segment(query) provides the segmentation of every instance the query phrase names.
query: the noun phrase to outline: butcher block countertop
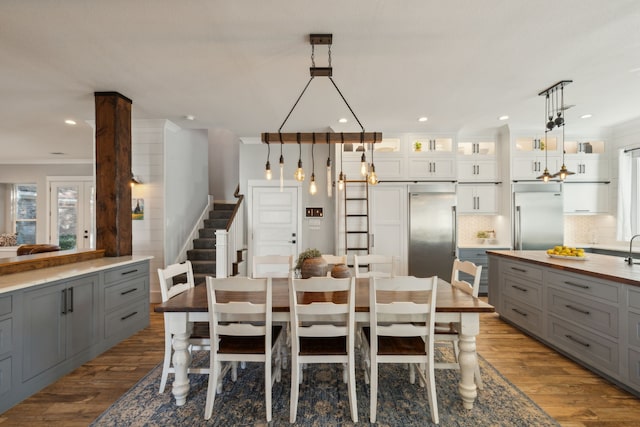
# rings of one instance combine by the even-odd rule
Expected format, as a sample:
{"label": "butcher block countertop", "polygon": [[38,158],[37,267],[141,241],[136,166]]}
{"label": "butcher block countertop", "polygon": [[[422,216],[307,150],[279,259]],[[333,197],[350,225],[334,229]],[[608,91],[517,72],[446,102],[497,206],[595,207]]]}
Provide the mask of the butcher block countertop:
{"label": "butcher block countertop", "polygon": [[623,258],[619,257],[589,253],[586,254],[586,259],[580,260],[551,258],[543,251],[525,250],[521,251],[507,250],[487,250],[488,255],[498,256],[515,260],[539,265],[547,267],[590,276],[598,278],[640,287],[640,264],[630,266],[625,262]]}

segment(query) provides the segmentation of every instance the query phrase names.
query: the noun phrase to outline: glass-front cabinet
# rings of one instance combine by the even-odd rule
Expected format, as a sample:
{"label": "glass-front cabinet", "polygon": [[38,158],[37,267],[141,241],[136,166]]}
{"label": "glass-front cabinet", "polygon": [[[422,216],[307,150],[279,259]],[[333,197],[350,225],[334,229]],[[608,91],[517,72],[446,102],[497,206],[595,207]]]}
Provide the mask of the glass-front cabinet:
{"label": "glass-front cabinet", "polygon": [[490,141],[464,142],[462,141],[457,143],[457,154],[460,156],[495,156],[496,152],[496,145],[495,141]]}
{"label": "glass-front cabinet", "polygon": [[453,154],[453,138],[447,137],[440,137],[418,136],[414,136],[410,139],[411,149],[414,153],[426,152],[432,154]]}
{"label": "glass-front cabinet", "polygon": [[515,140],[515,155],[532,154],[540,153],[546,150],[551,153],[556,154],[558,151],[558,141],[556,137],[548,136],[546,138],[546,142],[544,136],[540,137],[517,137]]}

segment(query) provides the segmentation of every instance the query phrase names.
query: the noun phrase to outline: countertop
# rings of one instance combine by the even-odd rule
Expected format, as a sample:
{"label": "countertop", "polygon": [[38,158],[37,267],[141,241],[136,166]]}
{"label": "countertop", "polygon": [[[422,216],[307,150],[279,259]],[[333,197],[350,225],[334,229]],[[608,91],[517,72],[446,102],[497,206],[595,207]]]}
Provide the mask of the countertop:
{"label": "countertop", "polygon": [[622,258],[612,256],[589,253],[586,254],[586,259],[582,260],[570,260],[551,258],[547,255],[545,251],[523,251],[501,250],[489,250],[488,254],[502,257],[575,273],[582,274],[598,278],[640,287],[640,264],[630,266],[624,262]]}
{"label": "countertop", "polygon": [[53,267],[38,269],[17,273],[0,276],[0,294],[54,281],[73,277],[85,274],[97,272],[102,270],[129,264],[136,262],[152,259],[152,256],[137,256],[106,257]]}

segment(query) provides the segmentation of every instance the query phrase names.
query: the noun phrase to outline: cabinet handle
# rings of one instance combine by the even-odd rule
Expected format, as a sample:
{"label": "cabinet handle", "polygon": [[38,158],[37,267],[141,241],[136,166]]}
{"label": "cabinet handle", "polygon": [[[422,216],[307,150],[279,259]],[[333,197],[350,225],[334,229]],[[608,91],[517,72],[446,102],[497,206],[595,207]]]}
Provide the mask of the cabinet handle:
{"label": "cabinet handle", "polygon": [[528,289],[513,285],[512,284],[512,288],[516,289],[522,292],[528,292]]}
{"label": "cabinet handle", "polygon": [[136,315],[137,313],[137,311],[134,312],[123,317],[121,317],[121,321],[123,321],[131,317]]}
{"label": "cabinet handle", "polygon": [[433,172],[436,173],[436,164],[437,163],[433,162]]}
{"label": "cabinet handle", "polygon": [[70,313],[74,311],[74,292],[73,287],[69,287],[71,288],[68,288],[68,292],[67,294],[69,298],[70,304],[69,302],[69,307],[68,312]]}
{"label": "cabinet handle", "polygon": [[476,196],[477,204],[477,210],[480,210],[480,205],[479,196]]}
{"label": "cabinet handle", "polygon": [[583,289],[587,289],[591,288],[589,286],[575,283],[566,281],[564,281],[565,284]]}
{"label": "cabinet handle", "polygon": [[565,337],[572,341],[577,343],[585,347],[590,347],[590,344],[577,339],[570,335],[565,335]]}
{"label": "cabinet handle", "polygon": [[527,271],[527,270],[519,268],[513,267],[511,267],[511,269],[522,273],[526,273]]}
{"label": "cabinet handle", "polygon": [[139,270],[137,269],[132,270],[126,271],[121,273],[122,276],[130,274],[135,273]]}
{"label": "cabinet handle", "polygon": [[527,317],[528,315],[528,314],[521,311],[517,309],[513,308],[512,307],[512,311],[513,311],[518,314],[522,316]]}
{"label": "cabinet handle", "polygon": [[580,313],[586,315],[590,315],[590,312],[585,310],[580,309],[571,305],[565,305],[565,307],[569,309]]}
{"label": "cabinet handle", "polygon": [[137,291],[137,288],[135,288],[125,291],[121,292],[121,295],[124,295]]}
{"label": "cabinet handle", "polygon": [[63,289],[61,292],[62,297],[62,301],[63,307],[61,314],[66,315],[67,313],[67,289]]}

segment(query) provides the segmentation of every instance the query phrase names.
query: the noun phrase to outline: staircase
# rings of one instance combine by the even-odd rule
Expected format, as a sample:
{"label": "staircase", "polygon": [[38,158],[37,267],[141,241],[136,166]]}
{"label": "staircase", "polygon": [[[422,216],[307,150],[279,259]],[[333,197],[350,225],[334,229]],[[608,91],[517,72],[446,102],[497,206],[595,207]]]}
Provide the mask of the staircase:
{"label": "staircase", "polygon": [[216,273],[216,230],[226,228],[235,208],[235,204],[214,203],[214,208],[209,213],[209,219],[205,219],[204,224],[204,228],[199,229],[199,237],[193,240],[193,249],[187,251],[187,258],[192,264],[194,275],[194,280],[196,285],[205,282],[205,277],[209,275],[214,277]]}

